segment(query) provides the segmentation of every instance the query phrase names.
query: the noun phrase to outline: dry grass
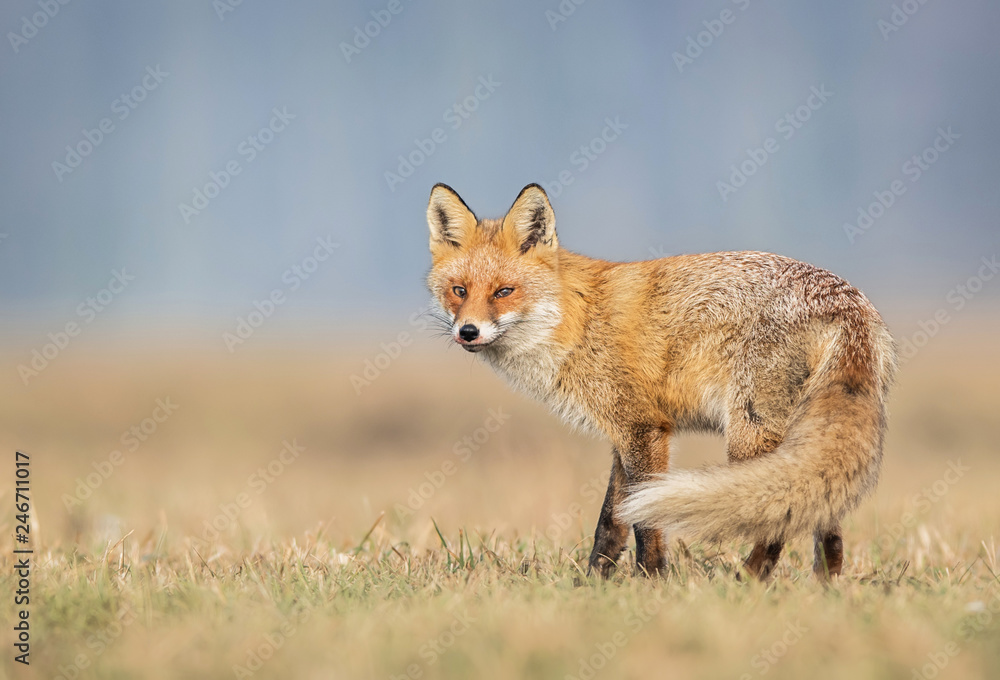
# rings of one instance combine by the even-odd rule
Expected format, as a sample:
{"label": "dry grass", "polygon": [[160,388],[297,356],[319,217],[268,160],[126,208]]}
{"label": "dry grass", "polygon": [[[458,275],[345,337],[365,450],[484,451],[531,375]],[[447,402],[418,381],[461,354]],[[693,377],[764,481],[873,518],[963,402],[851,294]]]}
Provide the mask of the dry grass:
{"label": "dry grass", "polygon": [[[735,578],[745,546],[674,546],[670,577],[657,582],[635,577],[625,566],[609,584],[590,582],[582,573],[608,468],[607,445],[569,433],[536,406],[513,395],[482,366],[429,340],[410,347],[358,396],[347,378],[380,352],[377,347],[311,348],[256,338],[231,357],[220,345],[131,349],[82,338],[31,384],[2,394],[1,439],[31,454],[38,552],[32,586],[32,667],[13,667],[10,626],[4,626],[2,671],[17,677],[71,677],[75,662],[89,664],[79,677],[242,677],[235,665],[261,678],[475,677],[910,678],[928,663],[947,663],[939,678],[1000,678],[1000,499],[998,495],[1000,404],[995,336],[969,321],[964,328],[955,324],[904,368],[896,393],[884,480],[877,496],[845,524],[846,574],[828,589],[810,576],[811,547],[805,539],[790,546],[770,584],[746,583]],[[151,414],[157,398],[168,398],[179,406],[98,488],[70,513],[62,497],[120,445],[121,433]],[[722,460],[722,443],[705,437],[678,441],[676,466]],[[293,440],[306,449],[261,489],[249,477]],[[3,515],[3,592],[10,594],[12,511]],[[490,408],[510,417],[494,432],[487,431]],[[944,482],[950,464],[960,460],[970,471]],[[3,357],[11,376],[24,353]],[[220,533],[206,535],[205,522],[219,517]],[[14,605],[4,594],[4,621],[11,621]],[[914,501],[921,489],[930,489],[935,502]],[[11,482],[0,486],[9,509]],[[415,493],[412,513],[399,511]]]}

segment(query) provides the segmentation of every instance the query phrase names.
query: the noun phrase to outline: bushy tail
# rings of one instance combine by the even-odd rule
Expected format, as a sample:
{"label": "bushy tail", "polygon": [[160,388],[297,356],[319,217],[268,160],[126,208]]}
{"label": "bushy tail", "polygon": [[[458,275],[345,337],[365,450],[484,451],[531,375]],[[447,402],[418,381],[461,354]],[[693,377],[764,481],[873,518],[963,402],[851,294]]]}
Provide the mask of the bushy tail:
{"label": "bushy tail", "polygon": [[857,335],[842,334],[831,343],[820,368],[808,380],[782,443],[771,453],[750,460],[700,469],[671,472],[635,487],[619,509],[618,518],[628,524],[643,523],[679,533],[691,539],[712,542],[746,539],[767,542],[782,541],[798,534],[831,529],[876,486],[881,465],[886,391],[896,363],[887,331],[872,329],[879,337],[864,337],[864,351],[858,353]]}

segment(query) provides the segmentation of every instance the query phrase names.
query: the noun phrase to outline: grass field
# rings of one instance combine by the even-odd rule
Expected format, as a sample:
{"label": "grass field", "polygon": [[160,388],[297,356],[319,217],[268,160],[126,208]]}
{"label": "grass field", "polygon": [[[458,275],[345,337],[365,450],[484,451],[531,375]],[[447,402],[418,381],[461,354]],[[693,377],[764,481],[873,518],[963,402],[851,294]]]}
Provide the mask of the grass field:
{"label": "grass field", "polygon": [[[2,499],[3,674],[21,678],[479,678],[1000,678],[1000,376],[995,321],[970,317],[957,321],[904,366],[894,396],[883,483],[877,495],[845,523],[845,575],[826,588],[811,577],[811,543],[805,538],[790,544],[769,584],[737,578],[745,545],[687,546],[674,540],[669,577],[656,581],[634,576],[628,563],[606,584],[585,577],[585,564],[609,465],[607,444],[569,432],[539,407],[516,396],[471,357],[424,338],[383,359],[378,343],[400,333],[391,329],[372,345],[342,343],[332,348],[258,337],[231,355],[219,344],[78,340],[26,387],[13,377],[27,351],[2,357],[11,385],[0,396],[0,436],[8,455]],[[14,664],[13,485],[15,447],[29,454],[32,486],[31,667]],[[677,442],[674,466],[723,461],[721,440],[686,436]]]}

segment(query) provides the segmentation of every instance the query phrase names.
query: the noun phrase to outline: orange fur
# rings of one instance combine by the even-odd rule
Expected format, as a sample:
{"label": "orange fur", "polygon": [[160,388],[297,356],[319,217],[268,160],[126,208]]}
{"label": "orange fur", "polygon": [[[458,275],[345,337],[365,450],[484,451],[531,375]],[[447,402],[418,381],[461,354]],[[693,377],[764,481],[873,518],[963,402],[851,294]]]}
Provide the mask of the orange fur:
{"label": "orange fur", "polygon": [[[439,306],[439,317],[466,350],[478,352],[517,388],[542,401],[571,425],[603,434],[613,443],[615,463],[590,565],[606,574],[623,546],[621,524],[636,524],[640,566],[650,573],[663,567],[661,529],[675,529],[709,541],[745,537],[759,542],[755,554],[777,558],[782,540],[802,531],[816,531],[818,545],[830,545],[840,519],[874,488],[880,465],[886,394],[896,365],[892,341],[878,313],[861,292],[830,272],[774,254],[751,252],[687,255],[633,263],[607,262],[572,253],[559,246],[552,209],[541,187],[526,186],[503,220],[479,220],[450,187],[436,185],[428,207],[433,265],[427,282]],[[710,430],[727,436],[731,467],[667,473],[669,436],[683,430]],[[479,336],[467,341],[458,330],[473,327]]]}

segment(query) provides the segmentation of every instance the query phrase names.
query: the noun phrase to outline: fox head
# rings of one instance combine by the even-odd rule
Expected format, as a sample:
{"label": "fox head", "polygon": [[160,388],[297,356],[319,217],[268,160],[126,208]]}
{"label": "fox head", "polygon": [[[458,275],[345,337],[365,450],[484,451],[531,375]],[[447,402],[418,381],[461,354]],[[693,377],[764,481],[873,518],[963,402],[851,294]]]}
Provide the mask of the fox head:
{"label": "fox head", "polygon": [[469,352],[510,350],[529,347],[550,332],[559,322],[558,246],[554,213],[544,190],[536,184],[530,184],[522,190],[504,218],[498,220],[478,219],[454,190],[443,184],[436,184],[432,190],[427,211],[432,262],[427,284],[440,308],[438,318],[446,325],[453,340]]}

